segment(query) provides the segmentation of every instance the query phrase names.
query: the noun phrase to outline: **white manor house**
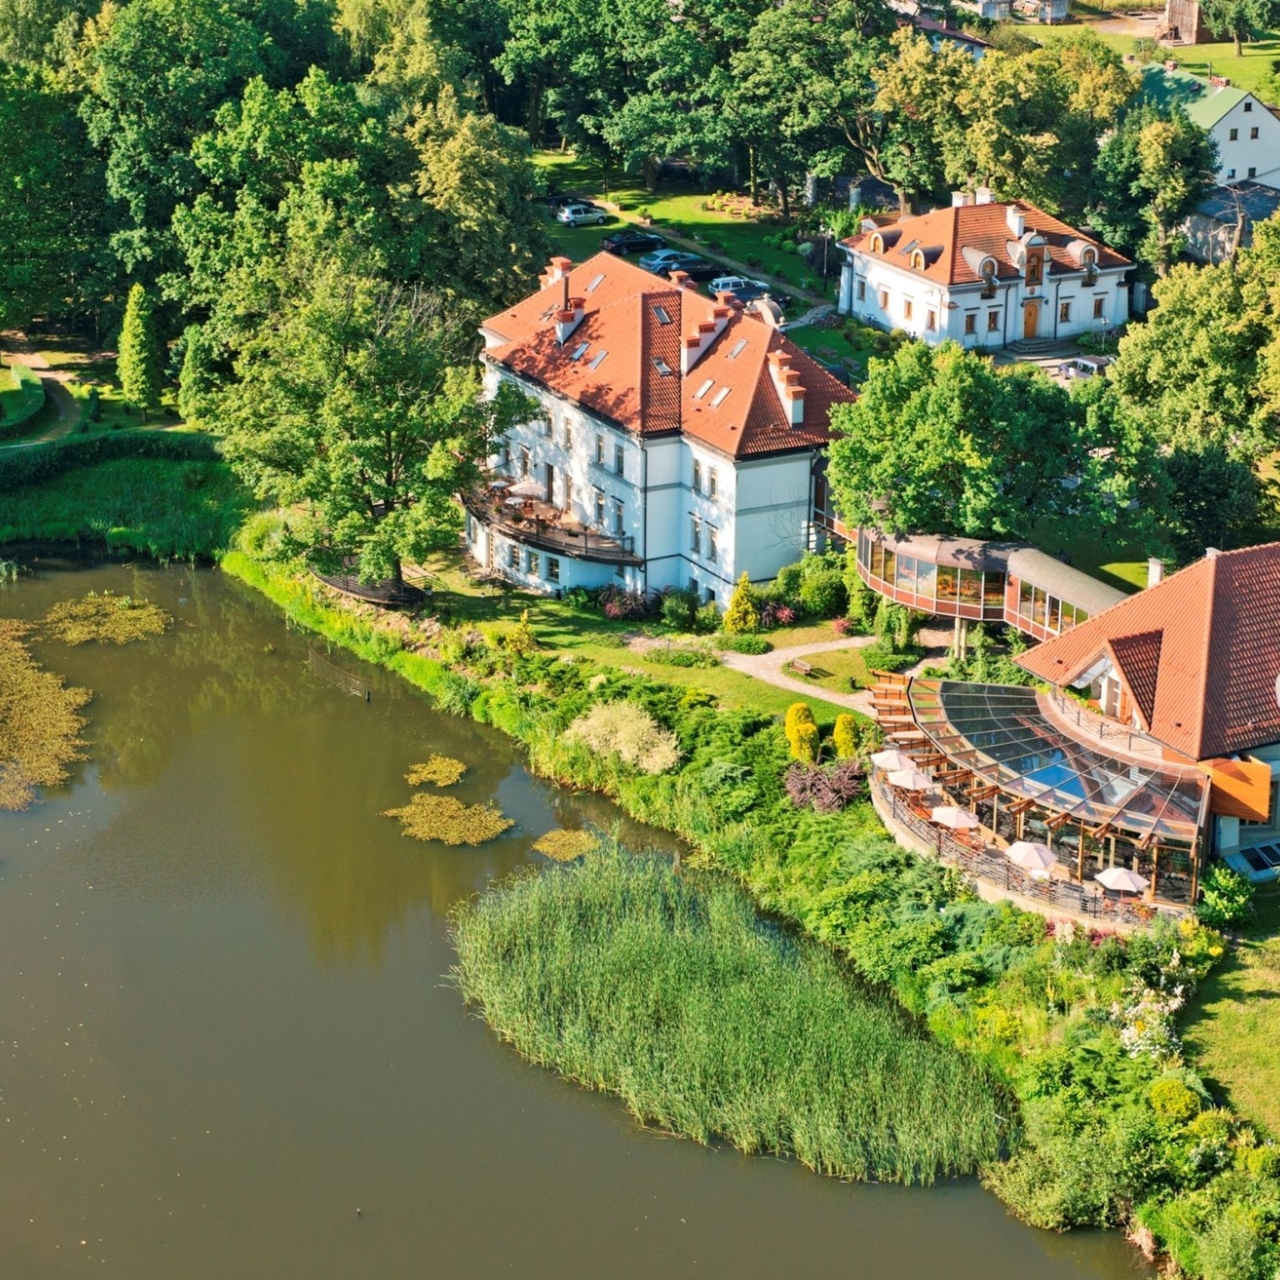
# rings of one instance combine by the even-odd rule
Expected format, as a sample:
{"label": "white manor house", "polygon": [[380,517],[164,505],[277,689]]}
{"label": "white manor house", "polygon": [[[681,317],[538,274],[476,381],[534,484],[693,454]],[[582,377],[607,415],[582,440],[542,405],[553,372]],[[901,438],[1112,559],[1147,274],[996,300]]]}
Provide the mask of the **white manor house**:
{"label": "white manor house", "polygon": [[568,258],[554,258],[538,292],[484,322],[482,359],[490,391],[504,378],[538,403],[539,412],[505,439],[496,462],[499,484],[465,496],[467,550],[484,569],[531,589],[545,591],[616,584],[636,591],[690,586],[703,599],[725,605],[740,574],[761,582],[800,557],[812,540],[815,505],[823,506],[822,471],[830,408],[854,396],[781,333],[767,315],[748,313],[723,294],[714,299],[698,294],[682,272],[666,280],[603,252],[574,268]]}
{"label": "white manor house", "polygon": [[846,257],[841,276],[838,310],[882,329],[902,331],[934,345],[950,338],[968,348],[994,348],[1025,341],[1058,341],[1119,326],[1129,318],[1129,297],[1125,277],[1132,264],[1122,256],[1034,206],[1021,201],[995,203],[982,188],[975,196],[956,192],[951,207],[882,224],[879,219],[866,219],[859,234],[840,243]]}

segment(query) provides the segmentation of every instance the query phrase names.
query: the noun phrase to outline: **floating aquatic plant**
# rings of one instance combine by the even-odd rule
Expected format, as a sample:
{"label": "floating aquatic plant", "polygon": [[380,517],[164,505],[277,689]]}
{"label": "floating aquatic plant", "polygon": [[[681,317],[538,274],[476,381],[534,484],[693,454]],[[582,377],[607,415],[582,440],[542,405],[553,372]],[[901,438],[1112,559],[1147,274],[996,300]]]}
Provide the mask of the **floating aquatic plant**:
{"label": "floating aquatic plant", "polygon": [[467,806],[451,797],[419,793],[412,796],[408,805],[384,811],[382,815],[398,819],[402,826],[402,834],[424,841],[438,841],[451,845],[479,845],[500,835],[515,824],[492,805]]}
{"label": "floating aquatic plant", "polygon": [[404,777],[410,785],[420,785],[428,783],[443,787],[451,785],[460,780],[467,770],[467,766],[464,762],[438,754],[432,754],[425,762],[412,765]]}
{"label": "floating aquatic plant", "polygon": [[598,846],[598,837],[589,831],[557,829],[547,833],[533,843],[533,849],[547,857],[557,861],[566,862],[574,861],[590,852]]}
{"label": "floating aquatic plant", "polygon": [[62,602],[52,607],[45,616],[44,625],[54,637],[70,645],[78,645],[90,642],[108,643],[120,645],[166,632],[174,622],[172,616],[158,606],[147,601],[108,592],[99,593],[90,591],[83,599]]}
{"label": "floating aquatic plant", "polygon": [[14,620],[0,619],[0,810],[21,810],[34,801],[37,786],[55,786],[67,780],[66,764],[85,758],[79,749],[84,745],[79,735],[86,721],[77,713],[92,697],[88,690],[67,686],[61,677],[42,668],[30,654],[23,641],[28,628]]}

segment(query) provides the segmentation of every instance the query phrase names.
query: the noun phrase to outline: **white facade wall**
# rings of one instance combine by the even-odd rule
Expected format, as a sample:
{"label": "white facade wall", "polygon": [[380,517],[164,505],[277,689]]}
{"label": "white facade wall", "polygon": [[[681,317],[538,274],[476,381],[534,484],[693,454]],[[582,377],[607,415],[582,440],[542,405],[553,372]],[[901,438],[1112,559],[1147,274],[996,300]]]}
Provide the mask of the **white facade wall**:
{"label": "white facade wall", "polygon": [[[950,339],[971,348],[996,348],[1025,338],[1025,304],[1033,299],[1037,305],[1036,338],[1066,339],[1120,325],[1129,319],[1128,291],[1123,282],[1125,269],[1099,269],[1094,285],[1086,285],[1084,272],[1062,276],[1050,274],[1045,284],[1032,288],[1021,278],[997,281],[992,298],[982,298],[982,284],[947,287],[872,255],[846,249],[846,263],[842,270],[839,311],[884,329],[900,329],[921,340],[934,344]],[[974,333],[966,333],[966,316],[974,316]],[[1069,318],[1063,319],[1062,306],[1069,307]]]}
{"label": "white facade wall", "polygon": [[[531,547],[469,515],[466,526],[468,551],[478,563],[531,590],[548,591],[576,586],[597,587],[613,583],[634,589],[696,586],[700,596],[726,607],[738,576],[745,570],[753,581],[764,581],[804,554],[811,518],[811,452],[741,462],[681,434],[641,440],[556,395],[489,366],[484,375],[491,392],[503,377],[538,402],[544,411],[508,434],[501,472],[517,480],[527,474],[545,485],[550,465],[550,501],[588,527],[616,537],[614,500],[623,503],[622,536],[630,537],[641,568],[588,561]],[[604,521],[598,520],[597,494],[603,498]],[[597,461],[597,436],[603,444],[603,463]],[[617,449],[622,448],[622,472],[616,470]],[[548,574],[552,556],[559,577]]]}
{"label": "white facade wall", "polygon": [[1218,182],[1222,184],[1250,180],[1275,188],[1280,188],[1280,120],[1261,102],[1251,96],[1244,99],[1214,125],[1209,132],[1218,145],[1219,161]]}

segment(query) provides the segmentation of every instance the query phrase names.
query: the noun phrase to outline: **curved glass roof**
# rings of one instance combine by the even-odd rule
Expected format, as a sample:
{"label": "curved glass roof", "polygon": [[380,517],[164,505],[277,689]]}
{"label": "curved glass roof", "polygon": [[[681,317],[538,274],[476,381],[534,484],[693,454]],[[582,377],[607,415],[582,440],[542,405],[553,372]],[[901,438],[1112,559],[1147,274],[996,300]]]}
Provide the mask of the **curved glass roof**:
{"label": "curved glass roof", "polygon": [[1034,688],[934,680],[914,679],[907,693],[915,721],[942,754],[988,783],[1095,827],[1107,823],[1133,836],[1192,842],[1199,831],[1209,778],[1199,771],[1114,756],[1094,743],[1076,738],[1045,715]]}

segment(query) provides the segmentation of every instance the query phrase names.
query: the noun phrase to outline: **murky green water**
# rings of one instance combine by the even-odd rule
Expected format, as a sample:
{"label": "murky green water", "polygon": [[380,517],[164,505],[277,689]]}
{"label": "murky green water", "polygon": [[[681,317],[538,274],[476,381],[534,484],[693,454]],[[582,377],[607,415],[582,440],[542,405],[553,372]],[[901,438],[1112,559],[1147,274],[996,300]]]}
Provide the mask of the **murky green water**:
{"label": "murky green water", "polygon": [[[51,603],[96,588],[147,595],[180,619],[171,636],[119,650],[38,645],[42,660],[97,694],[89,709],[92,757],[67,788],[27,814],[0,814],[0,1276],[13,1280],[90,1276],[151,1280],[397,1280],[401,1277],[791,1277],[1107,1280],[1147,1274],[1114,1235],[1049,1236],[1022,1228],[973,1183],[923,1190],[841,1185],[786,1162],[708,1150],[639,1130],[617,1103],[564,1084],[497,1043],[441,980],[452,961],[444,917],[450,904],[530,859],[529,843],[554,825],[619,821],[611,805],[563,793],[529,777],[502,735],[436,715],[406,686],[287,630],[270,606],[212,571],[46,566],[0,592],[0,614],[38,618]],[[409,842],[377,811],[405,800],[404,769],[432,749],[465,759],[472,769],[456,793],[471,801],[493,797],[518,825],[484,849],[446,849]],[[623,821],[622,837],[638,844],[662,840]]]}

